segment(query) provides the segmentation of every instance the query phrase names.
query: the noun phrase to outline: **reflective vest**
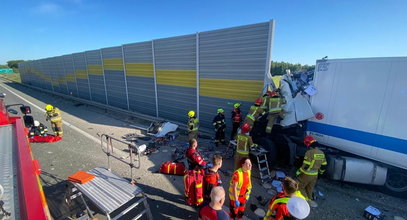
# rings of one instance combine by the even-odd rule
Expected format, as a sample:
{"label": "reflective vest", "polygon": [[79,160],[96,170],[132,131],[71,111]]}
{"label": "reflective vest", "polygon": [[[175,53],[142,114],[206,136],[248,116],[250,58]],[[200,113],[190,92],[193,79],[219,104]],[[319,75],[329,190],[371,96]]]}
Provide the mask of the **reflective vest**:
{"label": "reflective vest", "polygon": [[213,122],[214,127],[215,125],[215,130],[219,129],[220,128],[224,128],[226,126],[225,122],[225,118],[223,114],[218,114],[214,117]]}
{"label": "reflective vest", "polygon": [[[281,198],[277,198],[272,201],[271,204],[269,204],[268,210],[263,220],[267,220],[268,218],[266,217],[272,216],[275,208],[276,203],[277,204],[287,204],[289,200],[292,197],[279,197]],[[305,198],[301,193],[301,192],[297,190],[294,196],[300,197],[301,198],[305,200]]]}
{"label": "reflective vest", "polygon": [[281,106],[282,102],[282,99],[279,97],[272,97],[274,98],[269,98],[270,102],[269,100],[269,107],[268,105],[269,113],[272,114],[277,114],[281,112],[282,110]]}
{"label": "reflective vest", "polygon": [[254,144],[253,143],[251,137],[244,134],[238,134],[237,139],[237,141],[236,152],[240,154],[248,155],[250,147],[253,147]]}
{"label": "reflective vest", "polygon": [[188,127],[188,132],[194,131],[198,131],[198,125],[199,121],[198,118],[190,118],[187,125]]}
{"label": "reflective vest", "polygon": [[[239,180],[238,178],[237,192],[238,190],[238,196],[241,197],[245,195],[246,201],[249,197],[251,192],[252,185],[251,182],[251,172],[250,170],[246,171],[248,175],[249,182],[247,188],[246,186],[247,191],[245,192],[241,192],[241,189],[243,185],[243,172],[241,168],[240,168],[235,171],[238,173]],[[229,192],[229,196],[230,200],[232,200],[236,201],[238,199],[236,198],[235,198],[233,190],[233,177],[230,182]]]}
{"label": "reflective vest", "polygon": [[[323,152],[317,148],[314,148],[307,151],[306,154],[304,158],[303,165],[300,169],[300,173],[301,172],[307,175],[318,175],[318,171],[319,171],[322,165],[327,165],[327,162],[325,156]],[[306,166],[309,167],[305,169]]]}
{"label": "reflective vest", "polygon": [[232,115],[232,121],[238,123],[240,123],[242,120],[242,114],[240,110],[241,109],[236,108],[234,110],[233,108]]}
{"label": "reflective vest", "polygon": [[258,106],[253,105],[253,107],[252,105],[249,111],[249,114],[245,117],[251,119],[253,121],[255,121],[258,116],[262,113],[263,113],[263,109]]}
{"label": "reflective vest", "polygon": [[54,108],[52,111],[48,111],[46,112],[47,116],[47,118],[49,118],[51,122],[58,122],[62,120],[60,110],[58,108]]}

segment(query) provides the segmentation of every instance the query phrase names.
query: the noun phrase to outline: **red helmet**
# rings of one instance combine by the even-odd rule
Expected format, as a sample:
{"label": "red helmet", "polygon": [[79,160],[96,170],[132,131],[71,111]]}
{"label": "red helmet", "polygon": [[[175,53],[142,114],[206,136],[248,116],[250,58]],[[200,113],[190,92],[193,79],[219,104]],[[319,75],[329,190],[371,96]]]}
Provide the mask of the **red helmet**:
{"label": "red helmet", "polygon": [[267,91],[267,95],[270,97],[273,97],[277,95],[277,92],[275,91]]}
{"label": "red helmet", "polygon": [[308,148],[312,143],[316,142],[315,138],[311,136],[306,136],[304,139],[304,143]]}
{"label": "red helmet", "polygon": [[241,133],[248,133],[250,130],[250,125],[248,123],[244,123],[241,128]]}
{"label": "red helmet", "polygon": [[257,98],[255,102],[256,105],[261,105],[263,102],[262,98]]}

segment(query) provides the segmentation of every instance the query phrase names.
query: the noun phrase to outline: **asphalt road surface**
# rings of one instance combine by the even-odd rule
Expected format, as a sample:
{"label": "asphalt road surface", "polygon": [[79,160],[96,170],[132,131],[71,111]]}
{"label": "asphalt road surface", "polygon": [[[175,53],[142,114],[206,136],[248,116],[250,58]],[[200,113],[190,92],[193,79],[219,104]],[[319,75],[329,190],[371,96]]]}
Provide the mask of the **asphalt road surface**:
{"label": "asphalt road surface", "polygon": [[[0,92],[7,93],[6,104],[22,103],[31,106],[33,118],[50,127],[49,122],[45,121],[43,108],[47,104],[51,104],[59,108],[62,112],[64,136],[62,141],[54,143],[35,143],[31,144],[35,158],[39,160],[42,170],[41,179],[51,213],[55,219],[62,219],[67,216],[80,212],[83,207],[67,206],[64,200],[67,181],[66,180],[69,175],[79,170],[89,170],[96,167],[107,166],[107,158],[101,149],[98,133],[111,135],[120,139],[124,134],[135,133],[140,134],[140,132],[129,125],[136,124],[149,125],[147,121],[93,107],[23,86],[19,84],[6,81],[0,78]],[[362,212],[367,206],[372,205],[383,211],[386,219],[393,219],[397,216],[407,218],[407,200],[393,197],[380,192],[377,188],[363,185],[343,183],[322,179],[318,183],[317,188],[321,193],[317,200],[319,207],[312,209],[308,219],[365,219]],[[163,162],[171,159],[171,154],[175,149],[170,144],[160,147],[158,152],[150,155],[141,157],[141,168],[135,170],[134,176],[138,185],[147,195],[154,219],[197,219],[197,212],[195,208],[188,206],[184,203],[182,176],[163,175],[155,173]],[[254,168],[253,178],[254,184],[253,192],[249,203],[265,209],[256,198],[262,196],[265,202],[272,196],[260,185],[256,168]],[[232,160],[225,160],[221,173],[224,189],[228,190],[232,165]],[[128,166],[119,162],[112,162],[112,171],[118,175],[130,179],[130,170]],[[124,145],[115,145],[116,153],[124,158],[129,154]],[[247,219],[258,219],[248,206]],[[175,143],[181,144],[186,142],[186,137],[180,136]],[[204,150],[207,143],[201,143]],[[224,206],[229,206],[227,200]],[[213,153],[209,152],[208,157]]]}

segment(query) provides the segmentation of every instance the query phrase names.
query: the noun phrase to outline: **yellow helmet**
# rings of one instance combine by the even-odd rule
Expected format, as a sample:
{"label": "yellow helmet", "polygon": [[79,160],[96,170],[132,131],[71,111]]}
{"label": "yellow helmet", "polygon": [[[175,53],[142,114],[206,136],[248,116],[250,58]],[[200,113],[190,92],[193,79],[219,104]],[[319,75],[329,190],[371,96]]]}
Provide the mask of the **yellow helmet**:
{"label": "yellow helmet", "polygon": [[188,112],[188,116],[192,118],[193,117],[195,116],[195,112],[191,110],[191,111]]}
{"label": "yellow helmet", "polygon": [[48,104],[45,106],[45,110],[48,111],[52,111],[54,108],[52,105]]}

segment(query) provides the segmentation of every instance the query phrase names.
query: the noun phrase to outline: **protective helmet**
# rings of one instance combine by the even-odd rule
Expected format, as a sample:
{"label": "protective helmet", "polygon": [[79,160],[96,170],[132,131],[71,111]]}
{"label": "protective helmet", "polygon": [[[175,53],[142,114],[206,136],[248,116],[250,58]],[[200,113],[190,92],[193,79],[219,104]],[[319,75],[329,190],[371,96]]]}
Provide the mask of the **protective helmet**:
{"label": "protective helmet", "polygon": [[256,105],[261,105],[263,102],[262,98],[257,98],[255,102]]}
{"label": "protective helmet", "polygon": [[248,123],[244,123],[241,128],[241,133],[248,133],[250,130],[250,125]]}
{"label": "protective helmet", "polygon": [[311,136],[306,136],[304,139],[304,143],[308,148],[312,143],[316,142],[315,138]]}
{"label": "protective helmet", "polygon": [[288,200],[287,207],[290,214],[297,219],[303,219],[307,217],[309,215],[310,211],[310,207],[308,203],[302,198],[295,196],[293,196]]}
{"label": "protective helmet", "polygon": [[239,108],[241,104],[239,103],[235,103],[234,106],[234,108]]}
{"label": "protective helmet", "polygon": [[270,97],[273,97],[277,95],[277,92],[275,91],[267,91],[267,95]]}
{"label": "protective helmet", "polygon": [[36,120],[34,122],[34,126],[36,126],[36,127],[40,125],[40,122]]}
{"label": "protective helmet", "polygon": [[224,109],[220,108],[218,109],[217,110],[218,115],[220,113],[224,113]]}
{"label": "protective helmet", "polygon": [[188,116],[192,118],[193,117],[195,116],[195,111],[192,111],[192,110],[188,112]]}
{"label": "protective helmet", "polygon": [[45,110],[48,111],[52,111],[54,108],[52,105],[48,104],[45,106]]}

